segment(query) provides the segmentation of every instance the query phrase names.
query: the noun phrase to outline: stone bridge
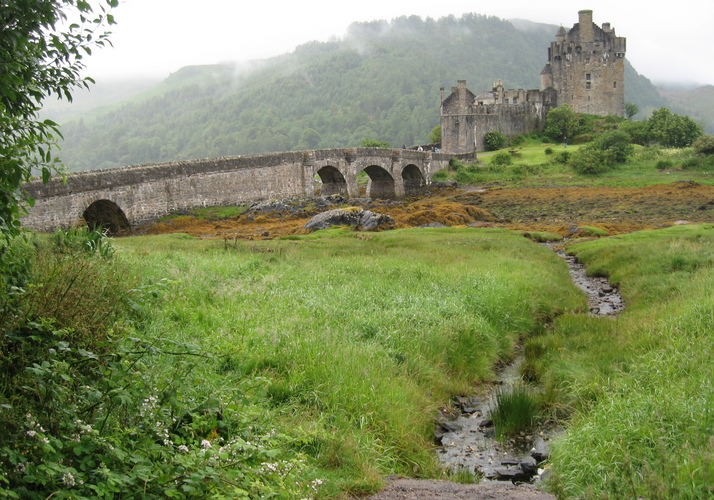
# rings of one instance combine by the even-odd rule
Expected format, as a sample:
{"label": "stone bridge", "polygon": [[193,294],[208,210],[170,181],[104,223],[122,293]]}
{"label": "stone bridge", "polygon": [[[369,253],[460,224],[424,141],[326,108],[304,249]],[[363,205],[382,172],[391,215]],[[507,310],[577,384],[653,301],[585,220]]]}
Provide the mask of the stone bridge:
{"label": "stone bridge", "polygon": [[[91,226],[102,225],[115,235],[174,212],[201,207],[245,205],[255,201],[283,198],[338,194],[351,198],[363,196],[385,199],[399,198],[416,194],[429,182],[433,173],[446,167],[451,155],[400,149],[359,148],[287,152],[247,156],[225,157],[169,163],[132,166],[67,174],[65,183],[58,177],[46,184],[36,181],[25,187],[36,203],[22,220],[23,226],[41,232],[49,232],[85,221]],[[366,193],[360,193],[358,177],[367,176]]]}

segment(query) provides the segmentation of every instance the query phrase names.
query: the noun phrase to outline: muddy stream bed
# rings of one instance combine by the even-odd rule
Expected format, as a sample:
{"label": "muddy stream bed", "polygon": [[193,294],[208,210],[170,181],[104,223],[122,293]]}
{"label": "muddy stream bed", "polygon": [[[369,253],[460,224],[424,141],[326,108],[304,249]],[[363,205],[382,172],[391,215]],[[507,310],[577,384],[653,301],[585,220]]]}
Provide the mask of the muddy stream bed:
{"label": "muddy stream bed", "polygon": [[[453,401],[460,414],[456,419],[440,421],[435,433],[440,461],[447,468],[455,472],[466,470],[480,477],[482,482],[495,481],[507,481],[529,483],[538,481],[545,470],[541,466],[548,458],[550,441],[563,430],[556,424],[550,421],[529,433],[518,435],[503,443],[495,440],[495,429],[490,416],[498,391],[507,391],[521,382],[520,370],[523,359],[522,355],[517,355],[514,361],[499,372],[495,383],[485,388],[483,392],[469,397],[458,397]],[[613,316],[624,310],[625,304],[618,290],[609,284],[606,278],[587,276],[585,266],[579,263],[576,258],[565,254],[560,245],[545,244],[567,262],[572,280],[588,297],[590,315]]]}

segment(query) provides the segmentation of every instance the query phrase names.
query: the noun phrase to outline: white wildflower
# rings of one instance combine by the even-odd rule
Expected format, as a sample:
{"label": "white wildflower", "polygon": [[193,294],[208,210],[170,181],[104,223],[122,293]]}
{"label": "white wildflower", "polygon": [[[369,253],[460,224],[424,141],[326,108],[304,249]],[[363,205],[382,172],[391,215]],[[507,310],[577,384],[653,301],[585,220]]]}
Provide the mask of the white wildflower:
{"label": "white wildflower", "polygon": [[75,485],[75,480],[73,476],[70,472],[68,472],[63,475],[63,482],[66,486],[70,486],[70,487]]}

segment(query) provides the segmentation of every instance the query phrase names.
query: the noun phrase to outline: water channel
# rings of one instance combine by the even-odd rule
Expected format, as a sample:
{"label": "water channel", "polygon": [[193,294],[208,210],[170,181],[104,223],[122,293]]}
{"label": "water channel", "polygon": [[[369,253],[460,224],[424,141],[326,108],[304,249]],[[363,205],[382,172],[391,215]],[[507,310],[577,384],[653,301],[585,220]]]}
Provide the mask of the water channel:
{"label": "water channel", "polygon": [[[476,474],[483,481],[498,481],[531,482],[538,480],[542,463],[548,459],[549,443],[562,430],[556,423],[548,422],[532,432],[520,435],[502,443],[495,439],[495,429],[489,415],[495,404],[497,390],[507,390],[522,382],[520,370],[524,358],[518,354],[513,362],[497,374],[497,381],[473,396],[455,398],[454,405],[460,413],[457,418],[439,422],[436,434],[439,458],[443,465],[455,472],[461,469]],[[575,257],[567,255],[560,245],[544,243],[567,262],[572,280],[588,297],[590,315],[613,316],[624,310],[625,304],[617,288],[609,284],[606,278],[587,276],[585,266],[579,263]]]}

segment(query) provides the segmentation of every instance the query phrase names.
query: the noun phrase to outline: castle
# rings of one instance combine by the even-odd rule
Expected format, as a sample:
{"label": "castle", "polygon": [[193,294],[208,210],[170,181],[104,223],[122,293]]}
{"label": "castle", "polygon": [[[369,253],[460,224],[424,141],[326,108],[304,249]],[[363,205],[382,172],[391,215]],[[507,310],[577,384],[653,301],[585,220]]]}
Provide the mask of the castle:
{"label": "castle", "polygon": [[501,81],[496,82],[492,90],[475,95],[466,86],[466,81],[460,80],[446,99],[441,88],[441,117],[442,149],[444,153],[461,154],[484,150],[484,136],[491,131],[498,131],[509,137],[542,128],[549,109],[567,104],[577,113],[624,116],[624,60],[626,48],[626,38],[617,36],[608,22],[599,27],[592,22],[592,10],[581,10],[579,14],[579,21],[568,32],[561,26],[548,50],[548,61],[540,74],[541,90],[505,90]]}

